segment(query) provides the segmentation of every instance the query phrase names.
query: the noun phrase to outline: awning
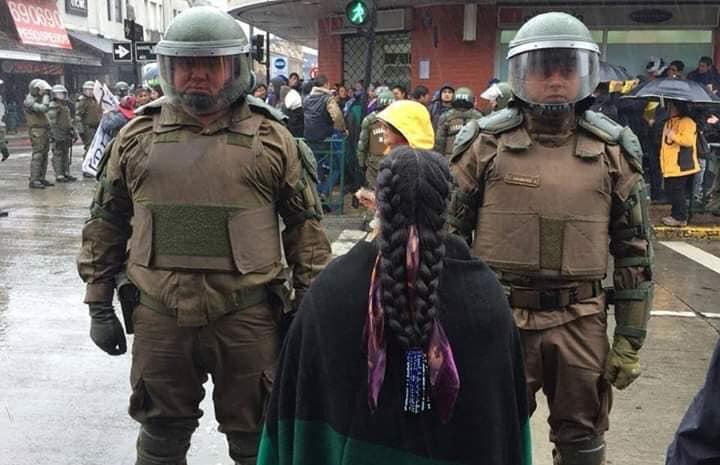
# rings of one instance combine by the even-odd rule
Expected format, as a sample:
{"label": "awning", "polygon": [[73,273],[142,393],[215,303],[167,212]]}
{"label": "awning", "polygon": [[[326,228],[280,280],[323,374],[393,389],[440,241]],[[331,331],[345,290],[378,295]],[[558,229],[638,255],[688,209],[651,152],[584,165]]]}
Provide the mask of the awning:
{"label": "awning", "polygon": [[26,61],[58,63],[77,65],[94,66],[102,66],[102,61],[101,57],[77,50],[38,46],[25,45],[9,37],[6,33],[0,32],[0,60],[22,60]]}
{"label": "awning", "polygon": [[107,54],[112,54],[113,41],[109,39],[101,37],[85,32],[67,30],[68,35],[72,38],[100,51]]}

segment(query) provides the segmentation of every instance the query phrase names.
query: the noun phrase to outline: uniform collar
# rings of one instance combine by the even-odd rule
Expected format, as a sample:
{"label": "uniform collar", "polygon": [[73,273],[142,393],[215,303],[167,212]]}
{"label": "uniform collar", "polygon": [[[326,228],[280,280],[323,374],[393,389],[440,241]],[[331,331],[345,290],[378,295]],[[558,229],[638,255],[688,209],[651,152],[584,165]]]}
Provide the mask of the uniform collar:
{"label": "uniform collar", "polygon": [[253,115],[247,103],[244,101],[234,105],[220,116],[205,127],[193,116],[185,111],[181,106],[169,103],[162,106],[161,111],[159,124],[160,128],[165,127],[189,126],[197,128],[201,132],[205,134],[212,134],[229,128],[239,122]]}

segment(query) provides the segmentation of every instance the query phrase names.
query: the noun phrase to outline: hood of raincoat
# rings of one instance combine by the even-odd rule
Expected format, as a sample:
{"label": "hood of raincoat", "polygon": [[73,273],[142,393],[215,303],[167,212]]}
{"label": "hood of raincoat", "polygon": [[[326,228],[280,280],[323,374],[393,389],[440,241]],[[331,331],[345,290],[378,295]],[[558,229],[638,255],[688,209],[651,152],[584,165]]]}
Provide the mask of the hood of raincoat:
{"label": "hood of raincoat", "polygon": [[412,148],[429,150],[433,148],[435,137],[429,113],[426,107],[420,103],[408,100],[401,100],[393,103],[378,114],[377,118],[389,124],[399,131],[408,142]]}

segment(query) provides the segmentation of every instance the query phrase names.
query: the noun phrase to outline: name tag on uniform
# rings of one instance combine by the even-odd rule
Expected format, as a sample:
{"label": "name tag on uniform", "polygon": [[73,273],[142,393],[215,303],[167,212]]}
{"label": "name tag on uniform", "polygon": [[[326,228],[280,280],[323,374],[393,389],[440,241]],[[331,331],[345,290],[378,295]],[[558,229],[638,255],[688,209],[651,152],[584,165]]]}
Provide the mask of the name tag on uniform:
{"label": "name tag on uniform", "polygon": [[537,188],[540,186],[540,176],[534,175],[536,176],[519,174],[507,173],[504,177],[504,181],[506,184],[510,184],[523,186]]}
{"label": "name tag on uniform", "polygon": [[382,136],[384,131],[382,128],[377,128],[379,129],[373,129],[372,131],[372,135],[375,136]]}

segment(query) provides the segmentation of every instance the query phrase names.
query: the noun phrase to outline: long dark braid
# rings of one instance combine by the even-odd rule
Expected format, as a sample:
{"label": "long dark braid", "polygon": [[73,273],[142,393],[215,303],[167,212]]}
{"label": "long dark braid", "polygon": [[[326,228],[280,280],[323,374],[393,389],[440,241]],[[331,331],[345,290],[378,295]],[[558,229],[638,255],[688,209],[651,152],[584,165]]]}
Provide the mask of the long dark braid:
{"label": "long dark braid", "polygon": [[[381,230],[379,239],[381,252],[380,275],[383,306],[388,325],[398,341],[405,349],[425,347],[431,332],[433,321],[438,315],[438,299],[437,292],[445,255],[444,239],[451,179],[446,159],[435,152],[414,149],[403,146],[392,151],[381,163],[379,168],[377,194],[378,210],[381,222]],[[406,260],[406,249],[411,225],[415,225],[419,234],[420,262],[417,279],[413,315],[408,300]]]}

